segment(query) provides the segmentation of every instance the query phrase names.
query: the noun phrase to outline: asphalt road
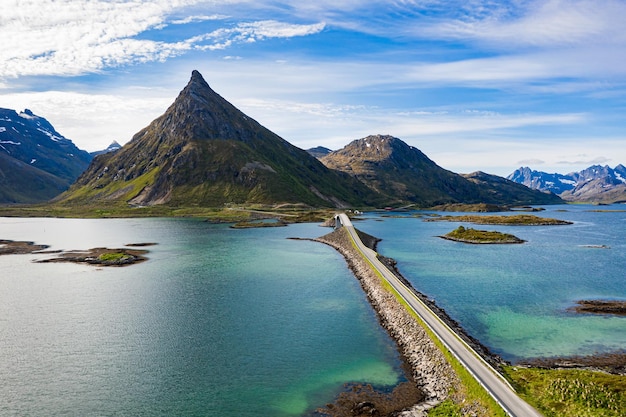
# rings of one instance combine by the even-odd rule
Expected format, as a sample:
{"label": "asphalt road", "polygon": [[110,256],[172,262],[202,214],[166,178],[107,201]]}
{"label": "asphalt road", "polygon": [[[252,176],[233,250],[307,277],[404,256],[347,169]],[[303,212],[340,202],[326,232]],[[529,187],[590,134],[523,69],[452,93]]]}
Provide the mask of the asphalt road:
{"label": "asphalt road", "polygon": [[428,326],[448,349],[488,392],[505,411],[509,415],[515,417],[541,417],[541,414],[518,396],[508,382],[486,362],[448,326],[441,320],[407,287],[386,267],[378,260],[376,252],[366,247],[361,241],[348,216],[342,213],[338,215],[342,225],[350,234],[356,245],[363,254],[406,301],[409,305]]}

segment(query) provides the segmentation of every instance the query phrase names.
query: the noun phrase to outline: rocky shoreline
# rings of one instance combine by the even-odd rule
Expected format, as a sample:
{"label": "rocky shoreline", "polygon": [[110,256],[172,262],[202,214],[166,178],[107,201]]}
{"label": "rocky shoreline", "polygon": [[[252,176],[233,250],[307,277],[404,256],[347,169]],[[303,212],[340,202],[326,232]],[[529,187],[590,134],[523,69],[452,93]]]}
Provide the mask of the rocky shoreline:
{"label": "rocky shoreline", "polygon": [[[335,402],[317,410],[319,414],[330,417],[365,416],[383,416],[426,417],[428,410],[448,398],[462,407],[462,415],[484,415],[485,410],[478,404],[469,402],[465,397],[459,379],[438,349],[423,329],[398,301],[382,286],[378,276],[355,249],[347,233],[339,229],[329,234],[313,240],[330,245],[343,255],[362,287],[380,322],[396,343],[403,360],[407,367],[407,384],[413,384],[422,391],[423,397],[411,407],[406,407],[407,396],[394,398],[393,393],[378,392],[370,386],[348,385],[348,389],[337,398]],[[621,375],[626,374],[626,351],[586,356],[538,358],[518,362],[515,366],[549,369],[581,369]],[[381,262],[401,280],[436,314],[444,321],[482,357],[503,374],[502,367],[510,364],[491,352],[476,339],[466,333],[464,329],[431,299],[413,288],[397,269],[395,260],[378,255]],[[357,230],[364,244],[374,250],[380,240]],[[390,403],[394,406],[390,413]]]}
{"label": "rocky shoreline", "polygon": [[110,267],[111,266],[119,267],[133,265],[147,260],[148,259],[145,255],[149,252],[147,250],[137,249],[116,248],[114,249],[100,247],[102,248],[93,248],[86,251],[69,251],[60,253],[60,255],[54,258],[39,260],[34,262],[41,263],[54,263],[65,262],[85,264]]}
{"label": "rocky shoreline", "polygon": [[[139,249],[118,248],[114,249],[108,248],[94,248],[84,251],[59,251],[61,250],[46,251],[50,246],[27,241],[16,241],[0,239],[0,255],[33,254],[58,254],[58,257],[33,261],[37,263],[53,263],[62,262],[81,263],[100,266],[126,266],[135,264],[147,260],[147,250]],[[155,245],[157,243],[136,243],[132,244],[127,244],[128,247],[142,247]]]}
{"label": "rocky shoreline", "polygon": [[[388,404],[383,407],[379,399],[380,395],[368,390],[356,391],[363,395],[340,396],[335,403],[316,410],[323,415],[335,417],[366,415],[360,409],[366,406],[368,415],[416,417],[423,417],[427,415],[426,411],[448,398],[463,406],[463,415],[481,415],[480,404],[465,401],[459,378],[445,358],[443,354],[430,338],[425,330],[388,290],[383,287],[379,277],[353,246],[348,234],[341,228],[314,240],[331,246],[341,253],[361,285],[376,313],[381,324],[395,341],[402,356],[409,369],[407,379],[422,392],[421,400],[409,407],[398,398],[391,397],[392,393],[385,397],[396,405],[391,412]],[[359,232],[364,243],[374,249],[379,239]],[[398,274],[394,261],[384,257],[382,261]],[[445,315],[448,321],[455,322]],[[498,362],[497,358],[490,361]],[[429,300],[431,306],[435,303]],[[475,344],[475,340],[468,338]]]}
{"label": "rocky shoreline", "polygon": [[580,300],[576,302],[576,306],[570,308],[569,310],[578,313],[601,314],[607,315],[626,316],[626,301],[612,300]]}

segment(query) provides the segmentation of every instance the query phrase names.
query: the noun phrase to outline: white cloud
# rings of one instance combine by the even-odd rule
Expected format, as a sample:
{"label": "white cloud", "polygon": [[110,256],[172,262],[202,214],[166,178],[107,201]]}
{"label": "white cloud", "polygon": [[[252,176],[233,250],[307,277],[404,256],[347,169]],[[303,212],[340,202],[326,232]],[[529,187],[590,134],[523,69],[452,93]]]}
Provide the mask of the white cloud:
{"label": "white cloud", "polygon": [[460,18],[437,19],[427,24],[415,28],[411,31],[419,36],[434,37],[440,39],[471,39],[489,44],[506,48],[513,46],[563,46],[584,44],[611,43],[622,44],[626,39],[621,24],[626,18],[626,3],[616,0],[605,0],[600,4],[595,0],[534,0],[517,3],[509,3],[477,2],[488,5],[486,13],[480,13],[481,8],[472,5],[471,13]]}
{"label": "white cloud", "polygon": [[[323,30],[324,23],[309,25],[288,24],[272,20],[242,23],[233,28],[219,29],[208,34],[168,42],[141,39],[137,36],[151,29],[161,29],[167,25],[168,16],[185,8],[203,2],[203,0],[154,0],[149,2],[138,0],[107,1],[101,0],[7,0],[9,4],[3,4],[0,20],[0,37],[3,45],[0,49],[0,78],[36,75],[54,75],[73,76],[123,65],[166,60],[192,50],[196,46],[201,49],[223,49],[235,43],[310,35]],[[193,22],[223,19],[223,15],[214,14],[210,15],[195,15],[172,20],[172,24],[182,25]],[[195,45],[211,39],[211,44]]]}
{"label": "white cloud", "polygon": [[508,90],[521,86],[526,92],[567,93],[613,88],[612,80],[622,84],[626,73],[626,67],[619,63],[626,61],[626,48],[618,50],[598,48],[587,49],[531,52],[461,60],[439,63],[415,63],[408,76],[414,82],[494,88]]}
{"label": "white cloud", "polygon": [[490,136],[506,130],[541,126],[560,125],[575,125],[584,123],[587,119],[586,115],[574,113],[554,114],[523,114],[505,115],[493,111],[473,110],[443,111],[396,111],[392,109],[354,105],[342,105],[330,103],[310,103],[298,101],[247,99],[238,99],[237,106],[272,130],[301,147],[312,147],[317,145],[315,141],[324,140],[327,147],[335,148],[345,145],[346,141],[376,133],[386,133],[402,138],[411,138],[415,140],[422,138],[460,138],[481,135]]}
{"label": "white cloud", "polygon": [[132,136],[164,112],[172,101],[172,92],[160,91],[153,92],[143,91],[139,92],[130,90],[117,94],[87,94],[55,91],[0,95],[0,107],[13,109],[19,111],[28,108],[36,114],[45,118],[63,135],[74,142],[79,148],[91,151],[105,149],[114,139],[122,144],[130,140]]}
{"label": "white cloud", "polygon": [[[240,23],[236,27],[227,29],[223,28],[214,31],[204,35],[200,35],[190,39],[189,43],[198,44],[197,48],[212,50],[225,49],[235,43],[255,42],[271,38],[287,38],[311,35],[321,32],[325,27],[325,23],[310,24],[308,25],[292,24],[271,20],[260,21],[247,23]],[[207,45],[201,45],[202,41],[212,41]]]}
{"label": "white cloud", "polygon": [[90,1],[82,0],[5,0],[0,21],[0,38],[4,44],[0,51],[0,77],[13,77],[27,75],[75,75],[130,63],[162,60],[188,49],[188,45],[180,42],[168,43],[134,39],[136,35],[161,24],[168,13],[178,8],[194,4],[200,0],[158,0],[147,2],[136,0],[110,2],[101,0]]}
{"label": "white cloud", "polygon": [[172,24],[178,25],[182,25],[197,22],[217,20],[222,20],[227,18],[227,15],[214,14],[212,15],[202,15],[188,16],[182,19],[177,19],[170,22]]}
{"label": "white cloud", "polygon": [[577,155],[580,159],[570,160],[565,160],[557,161],[556,164],[569,165],[581,165],[586,167],[592,165],[605,164],[611,161],[612,159],[602,156],[592,157],[586,154],[581,155]]}
{"label": "white cloud", "polygon": [[534,166],[541,165],[545,164],[545,161],[541,159],[534,159],[530,158],[532,159],[527,159],[518,161],[517,164],[521,166]]}

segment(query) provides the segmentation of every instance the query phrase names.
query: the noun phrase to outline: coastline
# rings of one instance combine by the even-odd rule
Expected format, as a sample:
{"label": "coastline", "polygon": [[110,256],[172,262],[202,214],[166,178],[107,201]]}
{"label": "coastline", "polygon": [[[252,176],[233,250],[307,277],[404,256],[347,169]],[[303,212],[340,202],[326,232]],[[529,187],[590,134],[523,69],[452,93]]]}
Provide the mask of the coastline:
{"label": "coastline", "polygon": [[[416,331],[413,326],[421,326],[414,317],[403,315],[401,310],[407,313],[403,306],[383,287],[379,277],[356,249],[348,235],[338,230],[316,239],[306,239],[328,244],[342,254],[352,272],[359,281],[381,324],[395,342],[403,360],[409,367],[413,377],[408,379],[424,391],[425,399],[399,413],[376,415],[424,417],[428,415],[426,411],[445,401],[451,401],[461,409],[461,415],[483,415],[484,407],[479,404],[471,404],[463,390],[458,377],[453,370],[447,369],[439,362],[436,354],[431,356],[432,352],[423,350],[421,343],[428,345],[422,338],[430,338],[422,332]],[[450,318],[444,310],[436,305],[434,301],[418,291],[404,278],[397,268],[395,260],[378,254],[378,259],[403,282],[419,298],[439,317],[444,321],[486,361],[495,369],[508,379],[511,378],[526,387],[525,390],[540,390],[526,395],[536,399],[534,404],[544,410],[551,409],[545,403],[547,394],[541,390],[540,382],[531,383],[522,376],[521,382],[516,380],[513,374],[522,373],[522,369],[529,368],[531,378],[547,378],[548,383],[556,383],[563,378],[561,372],[570,370],[574,372],[590,372],[586,374],[574,374],[567,377],[595,381],[605,375],[626,376],[626,352],[622,350],[617,352],[599,353],[587,356],[557,357],[541,357],[522,360],[512,364],[495,355],[485,346],[466,332],[459,323]],[[380,239],[356,230],[364,244],[374,251]],[[606,390],[619,392],[622,382],[603,381],[596,391]],[[318,409],[324,416],[337,417],[360,415],[354,408],[353,413],[337,414],[325,412],[333,408],[334,404],[329,404],[327,409]],[[447,384],[448,390],[433,391],[428,379],[440,379],[440,383]],[[386,292],[393,300],[380,300],[381,294]],[[417,352],[422,353],[421,361],[414,361]],[[359,404],[367,404],[367,396]],[[335,404],[341,401],[340,395]],[[576,410],[572,415],[579,415]]]}
{"label": "coastline", "polygon": [[[341,253],[361,285],[381,324],[396,343],[403,360],[408,365],[410,373],[406,378],[423,392],[424,398],[419,402],[407,408],[400,408],[393,411],[400,412],[399,416],[410,417],[425,417],[426,411],[447,399],[451,399],[458,404],[462,404],[464,416],[478,412],[481,405],[465,400],[458,377],[439,349],[430,338],[423,327],[416,320],[382,284],[378,277],[355,249],[346,233],[339,229],[326,235],[312,240],[329,245]],[[358,232],[366,245],[374,249],[380,239]],[[317,411],[329,416],[341,416],[350,414],[333,413],[337,403]],[[383,262],[398,275],[394,260],[383,257]],[[368,398],[360,398],[361,402],[368,402]],[[470,338],[473,344],[478,342]],[[420,294],[421,299],[427,298]],[[437,309],[437,314],[443,310]],[[429,305],[435,304],[430,300]],[[482,356],[486,351],[482,349]]]}

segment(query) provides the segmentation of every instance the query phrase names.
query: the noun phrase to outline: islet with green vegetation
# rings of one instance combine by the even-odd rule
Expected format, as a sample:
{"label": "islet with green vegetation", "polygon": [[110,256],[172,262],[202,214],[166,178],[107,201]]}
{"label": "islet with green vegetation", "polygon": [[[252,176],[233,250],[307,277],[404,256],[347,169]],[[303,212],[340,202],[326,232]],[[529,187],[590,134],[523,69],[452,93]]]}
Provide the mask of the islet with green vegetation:
{"label": "islet with green vegetation", "polygon": [[515,244],[524,243],[525,241],[513,235],[496,231],[491,231],[479,230],[471,228],[466,228],[461,225],[456,229],[440,237],[444,239],[465,243],[474,244]]}

